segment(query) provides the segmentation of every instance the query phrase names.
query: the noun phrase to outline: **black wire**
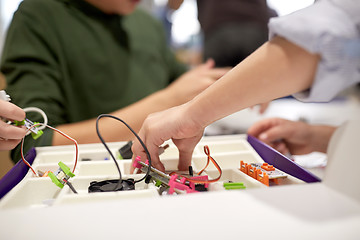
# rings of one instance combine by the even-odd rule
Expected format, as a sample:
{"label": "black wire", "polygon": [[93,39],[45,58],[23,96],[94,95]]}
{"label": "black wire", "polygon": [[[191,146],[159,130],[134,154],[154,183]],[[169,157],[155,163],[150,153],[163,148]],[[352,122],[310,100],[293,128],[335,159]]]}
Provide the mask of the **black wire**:
{"label": "black wire", "polygon": [[99,115],[96,121],[96,129],[98,136],[100,140],[103,144],[109,153],[115,163],[116,166],[120,176],[119,181],[115,189],[117,189],[121,183],[122,182],[122,178],[121,171],[117,162],[115,158],[105,142],[100,134],[98,124],[99,120],[104,117],[107,117],[115,119],[123,123],[134,135],[138,140],[144,149],[148,158],[149,164],[148,170],[147,171],[144,177],[136,181],[133,182],[136,183],[143,181],[149,174],[150,172],[151,163],[151,159],[150,154],[147,148],[144,143],[138,135],[126,122],[119,118],[115,116],[108,114],[102,114],[100,115]]}
{"label": "black wire", "polygon": [[77,192],[73,186],[70,182],[64,179],[65,182],[73,192],[73,193],[78,194]]}
{"label": "black wire", "polygon": [[122,186],[122,176],[121,171],[117,162],[115,158],[105,142],[100,133],[98,125],[99,120],[103,117],[106,117],[102,115],[99,115],[96,121],[96,128],[97,134],[100,140],[103,144],[105,148],[106,148],[113,160],[117,168],[119,175],[119,180],[117,184],[114,189],[114,190],[118,189],[121,184]]}

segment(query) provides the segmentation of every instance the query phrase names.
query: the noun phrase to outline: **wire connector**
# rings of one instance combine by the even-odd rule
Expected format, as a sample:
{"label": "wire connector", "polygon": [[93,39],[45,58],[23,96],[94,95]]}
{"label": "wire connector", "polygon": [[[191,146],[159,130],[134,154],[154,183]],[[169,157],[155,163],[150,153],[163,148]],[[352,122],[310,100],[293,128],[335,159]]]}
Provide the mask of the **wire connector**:
{"label": "wire connector", "polygon": [[60,161],[58,164],[60,168],[58,170],[55,175],[53,172],[49,172],[48,175],[51,179],[54,184],[60,188],[63,188],[65,184],[67,184],[69,178],[74,177],[75,175],[75,174],[71,172],[69,167],[62,162]]}
{"label": "wire connector", "polygon": [[31,131],[32,138],[35,140],[39,138],[43,133],[44,132],[36,127],[32,127],[37,124],[39,123],[37,122],[34,123],[28,119],[25,119],[21,121],[17,121],[15,120],[14,122],[16,126],[24,126],[30,131]]}

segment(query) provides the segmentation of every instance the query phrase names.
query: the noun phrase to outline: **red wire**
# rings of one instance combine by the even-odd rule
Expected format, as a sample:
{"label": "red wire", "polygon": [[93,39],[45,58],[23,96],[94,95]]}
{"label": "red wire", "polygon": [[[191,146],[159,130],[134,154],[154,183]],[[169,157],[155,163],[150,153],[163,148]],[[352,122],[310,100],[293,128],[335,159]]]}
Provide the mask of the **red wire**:
{"label": "red wire", "polygon": [[216,161],[210,155],[210,151],[208,146],[206,144],[204,147],[204,151],[205,153],[208,157],[206,166],[197,174],[199,175],[206,169],[209,164],[210,160],[215,166],[219,172],[219,176],[215,179],[209,180],[199,180],[193,179],[180,175],[180,177],[182,177],[186,179],[188,181],[194,183],[203,184],[212,183],[217,181],[221,178],[222,174],[222,170]]}
{"label": "red wire", "polygon": [[22,139],[21,148],[21,156],[22,160],[31,170],[34,174],[36,176],[37,176],[36,172],[34,170],[31,166],[26,160],[23,154],[23,148],[24,138]]}
{"label": "red wire", "polygon": [[[42,125],[47,127],[57,132],[66,138],[74,142],[75,148],[75,162],[74,167],[72,172],[74,173],[75,169],[77,165],[78,159],[78,146],[77,141],[61,131],[55,128],[48,125],[45,125],[41,123],[37,123],[39,124],[35,124],[28,129],[27,132],[31,131],[29,130],[36,127],[37,126]],[[36,172],[34,170],[31,166],[26,160],[23,154],[23,146],[25,137],[23,137],[21,145],[21,156],[22,160],[32,171],[35,175],[36,176],[37,176]]]}
{"label": "red wire", "polygon": [[206,144],[204,147],[204,151],[207,156],[208,156],[207,160],[207,164],[206,165],[198,174],[199,175],[208,167],[210,160],[211,157],[210,154],[209,148]]}

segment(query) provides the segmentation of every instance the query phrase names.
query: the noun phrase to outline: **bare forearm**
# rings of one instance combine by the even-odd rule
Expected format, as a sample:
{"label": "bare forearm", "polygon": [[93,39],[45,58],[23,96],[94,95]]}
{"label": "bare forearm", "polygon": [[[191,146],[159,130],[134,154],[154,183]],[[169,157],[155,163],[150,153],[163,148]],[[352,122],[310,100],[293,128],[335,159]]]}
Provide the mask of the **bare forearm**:
{"label": "bare forearm", "polygon": [[265,44],[223,77],[198,96],[188,104],[190,117],[193,114],[197,116],[193,119],[198,119],[200,125],[205,126],[227,115],[253,105],[268,101],[307,89],[311,86],[314,76],[319,58],[317,55],[311,54],[299,47],[281,38],[273,38],[275,39]]}
{"label": "bare forearm", "polygon": [[[177,104],[177,102],[172,101],[171,97],[167,91],[161,90],[133,104],[109,114],[119,117],[127,123],[137,132],[140,128],[147,115],[153,112],[160,111],[173,106]],[[56,128],[68,134],[82,144],[100,142],[96,132],[96,119],[91,119],[85,121],[74,123],[61,125]],[[122,124],[111,118],[102,118],[99,123],[99,127],[101,134],[106,141],[125,141],[133,139],[132,133]],[[53,141],[53,145],[62,145],[69,144],[68,140],[62,137],[58,134],[54,134]]]}

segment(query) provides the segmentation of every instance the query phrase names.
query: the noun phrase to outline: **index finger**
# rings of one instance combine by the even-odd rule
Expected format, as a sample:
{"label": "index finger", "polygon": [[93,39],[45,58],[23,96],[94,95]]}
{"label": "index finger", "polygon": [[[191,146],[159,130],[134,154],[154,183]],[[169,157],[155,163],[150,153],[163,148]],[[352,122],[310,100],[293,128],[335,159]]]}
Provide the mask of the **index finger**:
{"label": "index finger", "polygon": [[24,120],[26,115],[24,111],[20,108],[14,104],[1,100],[0,101],[0,113],[1,117],[5,118],[9,120],[15,120],[20,121]]}
{"label": "index finger", "polygon": [[[160,161],[159,156],[159,146],[152,142],[148,140],[150,138],[146,138],[145,130],[142,128],[138,134],[139,137],[143,142],[149,153],[151,160],[151,165],[161,171],[165,170],[163,165]],[[140,156],[141,160],[144,161],[149,158],[148,157],[148,156],[145,149],[140,142],[140,141],[137,140],[133,143],[132,148],[133,156],[133,160],[138,156]],[[131,171],[135,170],[134,166],[131,166]]]}

